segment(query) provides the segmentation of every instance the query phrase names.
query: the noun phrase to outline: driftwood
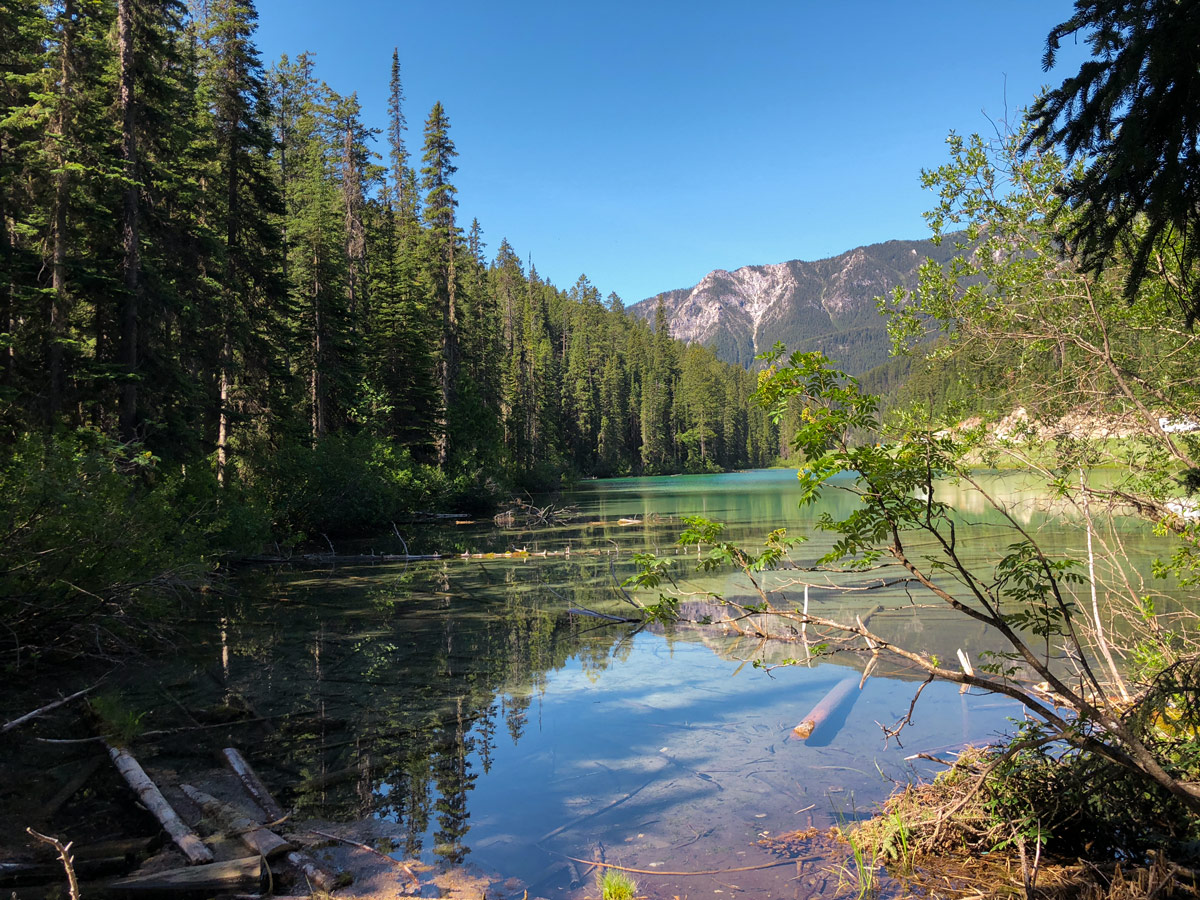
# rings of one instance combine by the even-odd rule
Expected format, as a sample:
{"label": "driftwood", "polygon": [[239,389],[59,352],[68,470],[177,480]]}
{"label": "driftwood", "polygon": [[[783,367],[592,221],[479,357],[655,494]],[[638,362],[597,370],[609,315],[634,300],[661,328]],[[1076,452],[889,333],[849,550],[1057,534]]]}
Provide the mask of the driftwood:
{"label": "driftwood", "polygon": [[[71,844],[69,848],[75,870],[80,878],[91,879],[121,874],[130,870],[139,862],[140,856],[161,845],[159,837],[149,838],[112,840],[79,846]],[[10,860],[0,862],[0,889],[62,880],[63,875],[62,865],[41,860]]]}
{"label": "driftwood", "polygon": [[[236,748],[225,748],[221,753],[222,758],[230,769],[236,774],[247,792],[267,815],[274,820],[283,820],[286,814],[257,774]],[[286,861],[303,874],[312,888],[328,892],[334,887],[335,878],[307,853],[297,850],[286,853]]]}
{"label": "driftwood", "polygon": [[80,900],[79,884],[70,851],[71,843],[63,844],[61,840],[55,837],[42,834],[31,828],[27,828],[26,832],[36,839],[53,847],[57,851],[68,881],[70,897],[74,900]]}
{"label": "driftwood", "polygon": [[304,875],[311,886],[322,891],[330,891],[334,885],[334,877],[322,867],[309,855],[301,851],[294,851],[286,855],[287,861]]}
{"label": "driftwood", "polygon": [[[52,882],[61,883],[64,879],[64,866],[60,863],[23,861],[0,862],[0,889],[5,889],[37,885],[45,885]],[[73,848],[68,846],[77,878],[83,881],[121,875],[133,869],[138,862],[123,855],[78,859]]]}
{"label": "driftwood", "polygon": [[118,770],[146,808],[155,816],[191,864],[211,863],[213,859],[212,852],[179,817],[137,761],[127,750],[106,745],[111,759]]}
{"label": "driftwood", "polygon": [[284,811],[249,764],[236,748],[225,748],[221,753],[221,757],[228,767],[236,774],[248,793],[270,819],[273,821],[285,818]]}
{"label": "driftwood", "polygon": [[264,857],[269,858],[292,849],[291,844],[235,808],[187,784],[180,786],[180,790],[201,808],[206,815],[219,819],[230,834],[235,834],[248,848]]}
{"label": "driftwood", "polygon": [[173,898],[196,897],[208,897],[214,894],[234,892],[261,892],[267,887],[269,874],[265,861],[260,855],[241,859],[213,863],[203,866],[182,868],[128,877],[109,882],[105,887],[104,893],[119,896],[144,897],[169,896]]}
{"label": "driftwood", "polygon": [[402,870],[408,877],[415,888],[419,888],[420,880],[409,866],[369,845],[361,842],[314,829],[310,829],[312,833],[321,837],[339,842],[368,852]]}
{"label": "driftwood", "polygon": [[98,683],[71,695],[41,707],[0,726],[0,734],[6,733],[22,724],[68,703],[83,696],[95,688]]}
{"label": "driftwood", "polygon": [[841,704],[858,687],[859,678],[855,676],[848,676],[837,683],[825,696],[793,729],[793,734],[801,740],[806,740]]}
{"label": "driftwood", "polygon": [[295,563],[309,564],[322,563],[372,563],[381,562],[386,563],[442,559],[441,555],[436,553],[412,555],[404,554],[346,554],[324,553],[307,553],[291,556],[255,556],[240,560],[239,564],[273,565]]}

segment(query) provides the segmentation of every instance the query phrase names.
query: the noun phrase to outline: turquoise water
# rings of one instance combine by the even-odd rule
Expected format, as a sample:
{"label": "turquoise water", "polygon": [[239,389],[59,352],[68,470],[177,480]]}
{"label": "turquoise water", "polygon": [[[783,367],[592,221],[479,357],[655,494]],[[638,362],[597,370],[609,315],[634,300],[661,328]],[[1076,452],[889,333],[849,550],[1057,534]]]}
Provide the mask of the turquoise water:
{"label": "turquoise water", "polygon": [[[292,568],[247,573],[189,625],[191,642],[137,683],[154,683],[155,716],[169,716],[173,707],[244,706],[269,724],[218,729],[161,751],[183,757],[238,743],[297,815],[340,820],[374,816],[394,838],[397,854],[472,864],[524,881],[532,896],[565,896],[584,867],[565,858],[605,859],[653,873],[741,868],[774,861],[756,840],[864,815],[899,783],[937,769],[914,754],[938,754],[1003,734],[1022,713],[1014,701],[960,693],[956,685],[930,684],[899,741],[883,733],[906,715],[920,679],[880,667],[807,742],[789,738],[792,727],[837,683],[860,678],[871,654],[851,651],[805,665],[773,666],[786,657],[804,658],[802,647],[693,625],[650,629],[567,613],[578,606],[615,616],[634,613],[617,586],[632,570],[631,554],[650,549],[673,559],[683,590],[750,598],[750,587],[731,573],[696,574],[693,550],[674,545],[686,514],[726,521],[730,538],[746,542],[779,525],[806,532],[822,509],[843,517],[858,500],[836,490],[818,507],[798,508],[795,472],[775,470],[723,475],[596,481],[553,501],[570,519],[553,527],[500,529],[485,521],[407,533],[412,553],[444,552],[443,560]],[[833,589],[846,580],[813,575],[813,607],[841,619],[885,604],[870,625],[882,634],[950,659],[960,647],[976,658],[992,645],[979,626],[954,613],[922,608],[900,589],[848,595]],[[784,867],[705,876],[640,875],[643,889],[658,897],[751,891],[757,896],[794,896],[795,869]],[[1014,476],[990,476],[990,489],[1019,503],[1024,523],[1052,546],[1077,550],[1080,532]],[[1007,541],[998,517],[946,487],[973,527],[971,550],[982,560]],[[773,575],[779,605],[801,600],[796,572]],[[831,537],[818,532],[795,555],[802,564],[824,553]],[[1125,541],[1149,553],[1152,539],[1130,531]],[[398,551],[395,538],[378,542],[377,552]]]}

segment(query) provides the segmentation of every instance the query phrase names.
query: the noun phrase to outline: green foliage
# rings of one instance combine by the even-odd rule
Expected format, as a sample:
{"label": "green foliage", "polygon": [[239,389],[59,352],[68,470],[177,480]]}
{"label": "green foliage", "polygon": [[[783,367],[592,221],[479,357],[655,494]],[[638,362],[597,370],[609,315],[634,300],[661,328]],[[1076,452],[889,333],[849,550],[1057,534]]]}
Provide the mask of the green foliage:
{"label": "green foliage", "polygon": [[263,505],[272,511],[277,532],[302,537],[310,535],[348,536],[383,531],[400,515],[414,509],[434,508],[461,497],[467,485],[446,475],[435,466],[413,462],[410,452],[394,443],[370,436],[342,433],[326,437],[314,446],[291,445],[272,455],[264,464],[271,467],[258,474]]}
{"label": "green foliage", "polygon": [[128,747],[145,731],[142,721],[147,712],[135,712],[118,692],[110,691],[95,695],[88,700],[89,710],[98,722],[100,730],[109,742],[120,747]]}
{"label": "green foliage", "polygon": [[[996,757],[997,766],[984,785],[984,809],[1004,836],[995,847],[1002,850],[1019,840],[1042,843],[1050,853],[1060,857],[1123,858],[1145,861],[1147,849],[1154,848],[1180,860],[1192,857],[1200,831],[1195,818],[1177,798],[1101,755],[1046,742],[1043,729],[1026,727],[1014,738],[1014,751]],[[1195,736],[1191,737],[1189,766],[1171,766],[1180,777],[1189,778],[1195,773]]]}
{"label": "green foliage", "polygon": [[602,900],[634,900],[638,895],[638,883],[625,873],[615,869],[607,868],[597,875],[597,886],[600,891]]}
{"label": "green foliage", "polygon": [[69,649],[101,621],[111,639],[129,639],[148,613],[156,611],[171,590],[195,581],[205,570],[206,531],[223,527],[211,509],[194,503],[196,485],[183,478],[170,479],[156,490],[151,485],[160,478],[156,461],[148,452],[115,443],[92,431],[44,437],[27,433],[19,436],[0,466],[0,520],[5,528],[0,546],[0,594],[9,641],[3,650],[11,665],[20,664],[23,654],[51,648]]}
{"label": "green foliage", "polygon": [[1024,145],[1061,150],[1069,158],[1084,161],[1061,188],[1067,206],[1078,215],[1062,216],[1063,231],[1087,270],[1099,272],[1115,259],[1133,258],[1123,277],[1126,298],[1135,299],[1146,281],[1162,275],[1163,256],[1170,257],[1182,277],[1171,287],[1189,329],[1200,315],[1200,285],[1195,271],[1200,260],[1200,178],[1197,173],[1196,133],[1200,127],[1200,111],[1193,99],[1200,90],[1200,75],[1193,64],[1191,48],[1200,43],[1200,14],[1192,4],[1166,0],[1075,0],[1073,16],[1049,32],[1044,68],[1053,67],[1062,38],[1083,33],[1093,55],[1073,74],[1038,100],[1030,114],[1034,126]]}
{"label": "green foliage", "polygon": [[[119,642],[171,607],[173,587],[201,577],[210,565],[320,535],[357,535],[384,529],[400,514],[433,508],[482,510],[511,489],[560,487],[576,476],[707,471],[763,465],[778,453],[777,433],[750,402],[754,379],[745,371],[671,339],[666,319],[649,327],[582,277],[569,292],[544,281],[505,240],[489,263],[481,225],[457,223],[456,151],[446,108],[437,103],[426,123],[419,173],[410,154],[399,56],[393,53],[388,99],[388,166],[380,165],[355,92],[340,93],[321,81],[311,54],[282,58],[266,72],[255,44],[255,5],[225,0],[189,5],[171,0],[121,5],[104,2],[2,5],[5,74],[0,79],[0,283],[5,284],[0,381],[0,537],[0,587],[14,652],[71,644],[88,627]],[[122,22],[131,27],[130,54],[121,54]]]}

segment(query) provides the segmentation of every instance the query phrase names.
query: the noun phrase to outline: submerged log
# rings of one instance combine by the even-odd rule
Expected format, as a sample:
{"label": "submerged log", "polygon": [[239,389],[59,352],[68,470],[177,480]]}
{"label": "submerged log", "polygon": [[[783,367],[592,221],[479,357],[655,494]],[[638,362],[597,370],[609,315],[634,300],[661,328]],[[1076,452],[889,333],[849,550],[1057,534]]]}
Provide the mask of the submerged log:
{"label": "submerged log", "polygon": [[793,734],[801,740],[806,740],[841,704],[858,687],[859,678],[855,676],[848,676],[837,683],[825,696],[793,729]]}
{"label": "submerged log", "polygon": [[94,756],[86,761],[58,792],[39,809],[35,817],[41,821],[49,821],[71,797],[81,789],[103,763],[103,756]]}
{"label": "submerged log", "polygon": [[[245,789],[266,814],[276,821],[284,819],[286,815],[269,790],[249,764],[235,748],[225,748],[220,755],[233,772],[238,776]],[[286,854],[286,861],[303,874],[311,888],[328,892],[335,886],[335,877],[304,851],[294,850]]]}
{"label": "submerged log", "polygon": [[260,855],[236,860],[217,862],[202,866],[181,868],[118,879],[107,884],[102,893],[111,896],[184,898],[189,897],[208,897],[214,894],[236,892],[260,892],[266,889],[268,882],[268,870],[264,859]]}
{"label": "submerged log", "polygon": [[[53,882],[60,883],[64,880],[64,866],[59,862],[10,862],[0,862],[0,888],[11,888],[45,884]],[[75,857],[71,847],[74,871],[81,880],[94,879],[123,874],[134,868],[137,863],[126,856],[94,857],[82,860]]]}
{"label": "submerged log", "polygon": [[249,794],[272,821],[284,819],[285,813],[263,782],[236,748],[225,748],[221,753],[222,758],[226,764],[238,777]]}
{"label": "submerged log", "polygon": [[291,844],[271,831],[263,827],[262,823],[248,817],[235,808],[189,785],[180,785],[180,790],[201,808],[205,814],[221,821],[228,832],[236,835],[248,848],[264,857],[270,858],[293,848]]}
{"label": "submerged log", "polygon": [[348,845],[367,852],[389,863],[403,871],[409,879],[414,889],[419,889],[420,881],[418,877],[408,865],[363,842],[318,830],[311,829],[312,833],[321,837]]}
{"label": "submerged log", "polygon": [[325,892],[333,889],[335,878],[308,854],[301,851],[293,851],[286,856],[287,861],[304,875],[311,887]]}
{"label": "submerged log", "polygon": [[153,814],[187,858],[191,864],[211,863],[214,858],[211,851],[180,818],[136,760],[127,750],[106,745],[111,759],[125,780],[138,796],[144,806]]}
{"label": "submerged log", "polygon": [[154,835],[145,837],[114,839],[74,846],[71,852],[77,864],[85,860],[121,857],[134,860],[151,853],[160,848],[164,843],[160,831]]}

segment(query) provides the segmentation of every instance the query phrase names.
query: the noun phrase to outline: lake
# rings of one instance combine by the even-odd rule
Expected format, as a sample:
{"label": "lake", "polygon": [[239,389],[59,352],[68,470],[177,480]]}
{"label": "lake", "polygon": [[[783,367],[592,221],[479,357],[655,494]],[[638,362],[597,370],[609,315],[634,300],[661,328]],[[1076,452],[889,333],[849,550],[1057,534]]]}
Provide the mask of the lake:
{"label": "lake", "polygon": [[[960,694],[957,685],[935,683],[926,688],[899,742],[882,733],[906,714],[921,679],[880,667],[807,742],[790,737],[792,727],[838,682],[860,677],[870,654],[844,653],[806,665],[773,665],[804,653],[797,643],[768,642],[708,626],[640,627],[566,612],[574,607],[617,616],[634,613],[617,585],[633,571],[632,553],[650,549],[673,557],[683,590],[750,599],[749,586],[728,572],[697,576],[694,550],[674,545],[685,515],[700,515],[728,523],[729,538],[750,543],[776,526],[806,532],[821,510],[844,516],[857,500],[835,490],[818,507],[798,507],[795,471],[771,470],[719,475],[594,481],[554,500],[570,521],[549,527],[503,529],[488,521],[400,529],[411,553],[446,553],[445,558],[399,563],[279,567],[242,573],[182,628],[189,639],[170,657],[128,674],[127,703],[151,711],[144,728],[188,710],[246,709],[267,723],[214,728],[161,747],[165,760],[181,767],[232,740],[298,816],[342,820],[374,815],[396,834],[396,854],[473,864],[526,882],[532,896],[564,897],[576,875],[564,857],[604,859],[649,872],[725,871],[724,875],[638,875],[645,891],[663,897],[752,891],[756,897],[795,896],[794,867],[750,869],[777,860],[755,842],[810,826],[821,828],[870,813],[897,785],[939,769],[915,754],[940,754],[1003,734],[1022,713],[1017,703],[995,695]],[[872,629],[951,660],[960,647],[975,659],[990,646],[979,625],[940,609],[918,609],[900,588],[847,594],[833,590],[836,579],[810,590],[813,605],[837,619],[881,605],[903,607],[874,616]],[[1023,522],[1051,546],[1079,551],[1084,538],[1018,475],[987,475],[990,490],[1013,501]],[[944,494],[973,526],[968,544],[981,560],[1009,541],[995,516],[961,488],[947,485]],[[823,554],[832,538],[819,531],[793,555],[803,564]],[[1124,535],[1127,551],[1153,553],[1154,539],[1134,529]],[[390,536],[366,549],[395,554],[400,541]],[[801,588],[792,585],[779,602],[799,602]]]}

